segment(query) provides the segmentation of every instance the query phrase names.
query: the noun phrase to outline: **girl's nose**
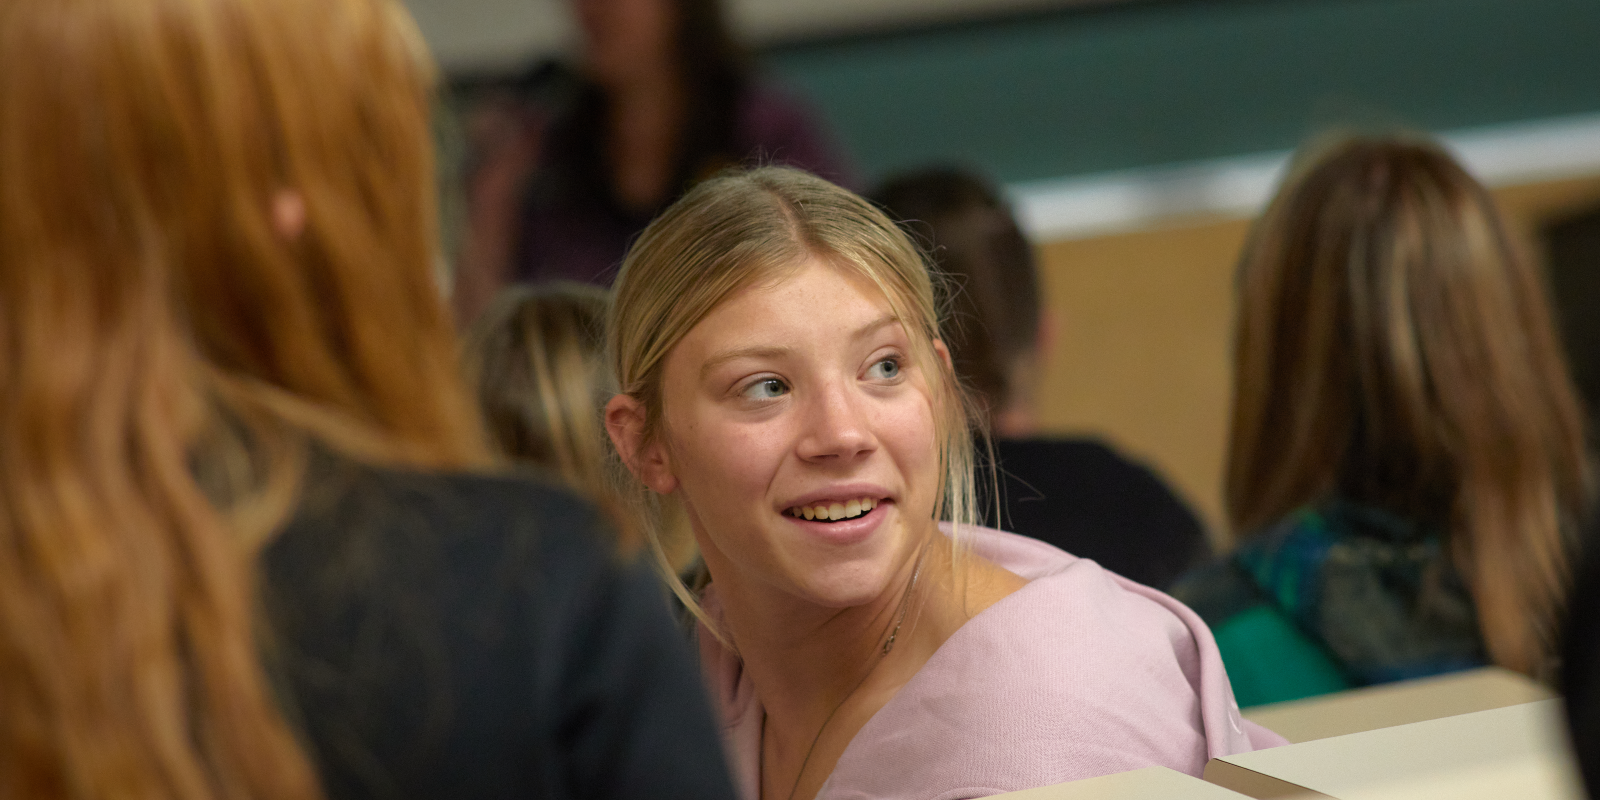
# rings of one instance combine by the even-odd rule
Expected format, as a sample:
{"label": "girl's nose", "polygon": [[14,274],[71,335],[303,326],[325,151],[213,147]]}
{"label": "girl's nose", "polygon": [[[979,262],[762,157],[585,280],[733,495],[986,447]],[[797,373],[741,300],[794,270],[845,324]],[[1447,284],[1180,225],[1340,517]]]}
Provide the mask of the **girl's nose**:
{"label": "girl's nose", "polygon": [[825,460],[829,459],[850,460],[871,452],[876,446],[862,397],[848,386],[830,382],[809,398],[808,428],[800,444],[800,455],[809,460]]}

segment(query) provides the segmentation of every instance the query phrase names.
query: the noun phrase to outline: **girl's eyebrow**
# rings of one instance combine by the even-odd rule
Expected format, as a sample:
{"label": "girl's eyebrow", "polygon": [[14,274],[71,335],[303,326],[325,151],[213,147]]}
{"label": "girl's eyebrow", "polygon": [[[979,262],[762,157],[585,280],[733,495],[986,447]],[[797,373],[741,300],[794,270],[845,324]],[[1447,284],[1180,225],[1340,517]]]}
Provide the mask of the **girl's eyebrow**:
{"label": "girl's eyebrow", "polygon": [[[793,348],[781,346],[758,345],[731,349],[719,352],[706,360],[701,367],[700,374],[702,379],[708,376],[712,371],[728,362],[744,358],[763,359],[780,359],[793,353]],[[884,315],[858,328],[850,337],[853,341],[868,337],[884,327],[900,322],[894,315]]]}
{"label": "girl's eyebrow", "polygon": [[898,323],[899,321],[894,315],[885,315],[875,320],[864,325],[857,329],[851,336],[852,340],[857,340],[868,337],[885,326]]}
{"label": "girl's eyebrow", "polygon": [[743,358],[766,359],[778,359],[789,355],[793,352],[792,348],[779,346],[752,346],[723,351],[711,357],[704,362],[700,371],[702,379],[709,375],[712,371],[726,363]]}

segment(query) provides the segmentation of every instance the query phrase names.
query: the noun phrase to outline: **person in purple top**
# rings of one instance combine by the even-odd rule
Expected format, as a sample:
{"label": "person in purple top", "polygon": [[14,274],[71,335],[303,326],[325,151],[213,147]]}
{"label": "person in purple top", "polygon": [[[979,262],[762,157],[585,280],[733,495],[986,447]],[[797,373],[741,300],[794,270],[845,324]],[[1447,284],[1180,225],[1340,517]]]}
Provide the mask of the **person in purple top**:
{"label": "person in purple top", "polygon": [[468,185],[469,232],[461,254],[457,285],[457,307],[464,317],[474,316],[498,287],[512,281],[533,282],[561,279],[609,285],[630,241],[652,217],[694,183],[730,166],[772,162],[794,166],[847,185],[853,182],[853,170],[827,131],[800,100],[754,75],[745,52],[728,31],[718,0],[571,0],[584,40],[579,72],[563,91],[546,91],[541,113],[515,115],[511,124],[477,125],[476,163]]}

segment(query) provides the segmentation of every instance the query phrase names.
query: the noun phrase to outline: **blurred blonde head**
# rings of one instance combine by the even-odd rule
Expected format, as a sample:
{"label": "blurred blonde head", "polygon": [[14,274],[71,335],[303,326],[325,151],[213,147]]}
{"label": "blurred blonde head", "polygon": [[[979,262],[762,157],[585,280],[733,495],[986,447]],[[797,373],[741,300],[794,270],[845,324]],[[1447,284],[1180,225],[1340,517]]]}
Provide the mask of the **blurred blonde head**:
{"label": "blurred blonde head", "polygon": [[1448,546],[1472,588],[1489,654],[1500,665],[1531,673],[1541,670],[1549,656],[1567,580],[1570,536],[1588,495],[1581,414],[1553,326],[1541,274],[1514,241],[1488,193],[1436,144],[1404,137],[1345,139],[1313,151],[1297,168],[1254,228],[1239,267],[1235,392],[1227,485],[1230,519],[1236,531],[1251,532],[1303,505],[1339,495],[1445,528]]}
{"label": "blurred blonde head", "polygon": [[[662,436],[662,380],[667,354],[713,309],[746,285],[780,280],[814,258],[862,277],[882,292],[893,314],[911,338],[913,360],[930,377],[941,476],[935,502],[936,517],[963,525],[973,524],[973,407],[948,362],[937,354],[941,322],[932,279],[919,250],[879,209],[851,192],[802,171],[777,166],[726,174],[699,184],[648,226],[626,256],[619,275],[607,328],[608,355],[620,391],[637,401],[644,411],[643,441]],[[625,470],[617,470],[626,496],[634,498],[659,555],[658,524],[651,519],[656,498]],[[716,631],[681,581],[664,568],[670,586],[696,615]]]}
{"label": "blurred blonde head", "polygon": [[466,358],[491,437],[504,457],[549,467],[570,484],[594,493],[604,485],[605,435],[600,422],[600,408],[614,392],[603,358],[603,326],[609,299],[603,288],[565,282],[540,287],[520,286],[505,291],[474,323],[467,336]]}
{"label": "blurred blonde head", "polygon": [[[596,286],[568,282],[537,286],[520,286],[505,290],[474,323],[466,339],[467,370],[491,437],[501,455],[512,461],[546,467],[569,485],[604,503],[614,492],[608,473],[608,450],[600,413],[605,403],[616,391],[604,358],[604,325],[610,302],[608,292]],[[681,514],[672,514],[661,535],[673,567],[682,570],[693,557],[694,545]],[[622,554],[633,554],[644,544],[633,525],[618,525]]]}
{"label": "blurred blonde head", "polygon": [[315,797],[317,779],[267,690],[253,625],[252,558],[291,510],[310,443],[370,462],[444,469],[487,463],[480,424],[457,375],[453,338],[429,271],[436,248],[429,115],[431,73],[416,32],[400,7],[390,0],[8,0],[0,6],[0,437],[0,748],[0,797]]}

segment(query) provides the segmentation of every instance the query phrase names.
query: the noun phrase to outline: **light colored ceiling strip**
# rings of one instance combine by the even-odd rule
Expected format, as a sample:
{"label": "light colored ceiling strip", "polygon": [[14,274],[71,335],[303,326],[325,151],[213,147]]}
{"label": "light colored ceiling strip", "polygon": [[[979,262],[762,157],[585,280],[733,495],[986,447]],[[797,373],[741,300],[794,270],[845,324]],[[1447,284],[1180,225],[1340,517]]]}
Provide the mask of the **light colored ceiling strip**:
{"label": "light colored ceiling strip", "polygon": [[[1245,217],[1257,213],[1271,197],[1286,168],[1291,153],[1282,151],[1112,172],[1015,183],[1007,187],[1023,229],[1037,242],[1081,238],[1140,229],[1197,216]],[[1479,179],[1492,186],[1506,186],[1600,174],[1600,113],[1447,132],[1441,139]]]}

